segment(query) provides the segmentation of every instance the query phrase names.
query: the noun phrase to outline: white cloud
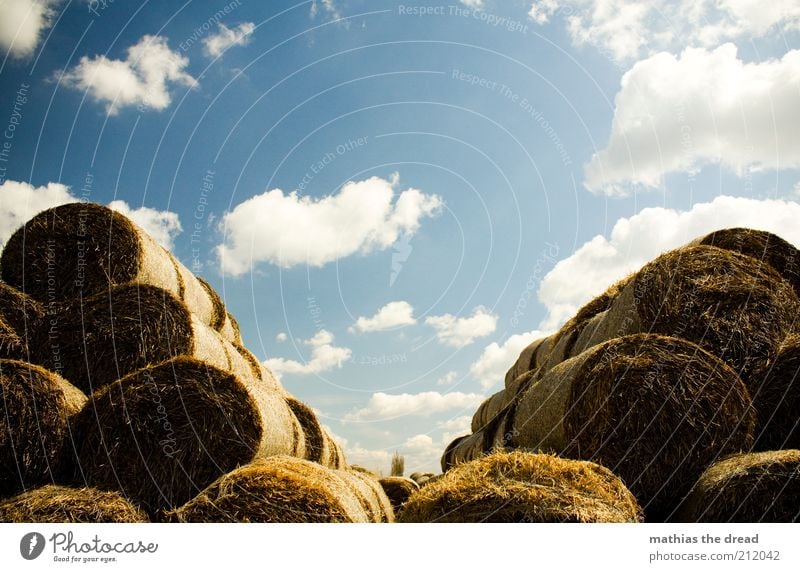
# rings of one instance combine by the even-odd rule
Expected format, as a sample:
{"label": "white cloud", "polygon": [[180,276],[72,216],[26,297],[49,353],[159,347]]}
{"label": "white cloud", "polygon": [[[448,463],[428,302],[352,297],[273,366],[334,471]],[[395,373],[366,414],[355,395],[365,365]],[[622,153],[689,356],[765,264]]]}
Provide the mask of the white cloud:
{"label": "white cloud", "polygon": [[800,50],[789,51],[781,60],[770,60],[759,63],[746,63],[738,59],[735,45],[727,44],[712,51],[701,49],[686,49],[679,58],[664,52],[638,63],[622,77],[621,89],[615,100],[616,107],[608,146],[594,155],[586,167],[585,185],[590,191],[619,195],[626,194],[638,188],[658,188],[667,172],[694,171],[704,164],[720,163],[740,174],[749,168],[761,169],[800,168],[800,115],[797,111],[800,88]]}
{"label": "white cloud", "polygon": [[394,328],[416,324],[416,320],[413,316],[413,308],[407,301],[396,301],[389,303],[378,310],[375,315],[370,318],[363,317],[359,317],[354,325],[350,329],[351,332],[367,332],[382,331]]}
{"label": "white cloud", "polygon": [[345,421],[370,421],[389,420],[408,415],[421,416],[427,416],[452,410],[461,410],[465,409],[471,411],[477,408],[483,400],[484,396],[472,393],[453,392],[444,394],[432,391],[415,394],[398,394],[374,393],[370,399],[366,407],[352,411],[343,417]]}
{"label": "white cloud", "polygon": [[141,38],[138,43],[128,48],[126,60],[113,60],[101,55],[90,58],[83,56],[77,65],[62,76],[62,80],[66,86],[88,92],[90,96],[99,102],[105,103],[107,112],[112,115],[118,113],[120,109],[133,106],[162,110],[169,106],[171,102],[169,87],[173,84],[181,84],[193,87],[198,83],[185,70],[189,60],[177,52],[171,51],[164,37],[146,35]]}
{"label": "white cloud", "polygon": [[174,238],[182,232],[181,224],[177,213],[169,211],[161,211],[144,206],[133,209],[123,200],[114,200],[107,206],[129,218],[144,230],[157,242],[171,251],[174,244]]}
{"label": "white cloud", "polygon": [[451,385],[458,379],[458,375],[456,371],[449,371],[437,380],[437,386],[447,386]]}
{"label": "white cloud", "polygon": [[321,330],[311,338],[301,343],[311,348],[311,358],[305,362],[300,362],[283,358],[272,358],[265,361],[264,365],[279,377],[283,374],[308,375],[321,373],[342,367],[343,363],[350,359],[352,353],[349,348],[333,346],[334,338],[333,334],[326,330]]}
{"label": "white cloud", "polygon": [[540,327],[552,330],[574,314],[580,306],[601,293],[614,282],[637,270],[661,253],[685,244],[693,239],[722,228],[745,227],[769,231],[800,247],[800,203],[781,200],[762,200],[724,196],[719,196],[709,203],[698,203],[691,210],[683,212],[664,208],[648,208],[629,218],[621,218],[615,224],[609,238],[599,235],[587,242],[569,257],[559,262],[542,280],[538,296],[549,312]]}
{"label": "white cloud", "polygon": [[538,24],[542,25],[548,23],[551,17],[556,13],[560,6],[559,4],[559,0],[536,0],[532,5],[528,13],[528,17]]}
{"label": "white cloud", "polygon": [[437,423],[437,427],[459,435],[463,435],[471,432],[472,415],[466,415],[445,420]]}
{"label": "white cloud", "polygon": [[[28,183],[9,180],[0,185],[0,247],[4,244],[15,230],[41,211],[64,204],[78,202],[78,198],[72,195],[68,186],[51,182],[44,186],[34,187]],[[126,216],[144,229],[158,242],[168,249],[172,247],[174,237],[182,230],[177,212],[160,211],[146,207],[131,209],[123,200],[112,201],[108,206]]]}
{"label": "white cloud", "polygon": [[479,382],[482,388],[486,390],[503,381],[506,372],[515,362],[524,348],[537,339],[548,335],[548,333],[538,330],[510,336],[502,345],[494,342],[486,346],[480,357],[470,366],[470,375]]}
{"label": "white cloud", "polygon": [[288,339],[287,333],[281,332],[276,335],[276,342],[281,343],[286,342]]}
{"label": "white cloud", "polygon": [[663,50],[679,50],[687,46],[714,47],[725,41],[758,37],[800,29],[800,4],[795,0],[776,0],[769,2],[749,0],[654,0],[647,2],[636,0],[536,0],[531,6],[529,17],[538,24],[546,24],[554,14],[560,13],[573,43],[578,46],[590,44],[615,62],[627,62]]}
{"label": "white cloud", "polygon": [[65,203],[76,202],[77,198],[71,195],[68,187],[62,184],[51,182],[44,186],[34,188],[30,183],[7,180],[0,187],[0,246],[2,246],[15,231],[31,218],[42,211]]}
{"label": "white cloud", "polygon": [[428,317],[425,322],[436,330],[437,338],[442,344],[458,348],[464,347],[472,343],[477,339],[489,335],[495,331],[497,322],[497,316],[492,314],[483,306],[474,308],[472,316],[464,318],[458,318],[450,314]]}
{"label": "white cloud", "polygon": [[216,248],[223,272],[239,276],[259,262],[268,262],[286,269],[301,264],[317,267],[356,253],[364,254],[390,247],[402,236],[413,234],[419,229],[422,219],[437,215],[443,204],[438,196],[425,194],[415,189],[404,190],[395,200],[394,186],[398,183],[396,176],[390,181],[375,177],[363,181],[346,183],[338,193],[318,199],[299,196],[296,191],[286,195],[278,188],[246,200],[224,215],[222,225],[226,240]]}
{"label": "white cloud", "polygon": [[244,46],[248,44],[251,36],[255,28],[255,24],[251,22],[244,22],[233,28],[229,28],[222,23],[218,23],[218,32],[205,38],[203,41],[205,54],[211,57],[218,57],[229,48],[233,46]]}
{"label": "white cloud", "polygon": [[312,18],[316,18],[320,10],[320,6],[331,18],[337,19],[341,17],[341,16],[334,0],[313,0],[310,10],[310,14]]}
{"label": "white cloud", "polygon": [[484,7],[484,1],[482,0],[460,0],[460,2],[468,7],[476,9],[483,9]]}
{"label": "white cloud", "polygon": [[31,55],[39,44],[43,31],[51,25],[54,14],[54,7],[58,0],[2,0],[0,4],[0,47],[14,57],[26,57]]}

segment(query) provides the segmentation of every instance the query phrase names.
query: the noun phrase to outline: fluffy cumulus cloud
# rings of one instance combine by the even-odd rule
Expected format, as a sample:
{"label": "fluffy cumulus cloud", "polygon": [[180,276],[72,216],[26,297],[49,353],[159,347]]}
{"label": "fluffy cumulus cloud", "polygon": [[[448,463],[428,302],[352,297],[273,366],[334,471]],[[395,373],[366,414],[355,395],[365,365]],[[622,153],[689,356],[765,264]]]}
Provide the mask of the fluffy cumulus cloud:
{"label": "fluffy cumulus cloud", "polygon": [[337,19],[341,17],[339,10],[334,0],[313,0],[310,9],[310,14],[312,18],[316,18],[318,14],[322,11],[332,18]]}
{"label": "fluffy cumulus cloud", "polygon": [[255,24],[251,22],[244,22],[233,28],[229,28],[223,24],[219,22],[217,33],[210,35],[203,40],[204,50],[205,54],[211,57],[218,57],[229,48],[233,46],[244,46],[248,44],[251,36],[255,28]]}
{"label": "fluffy cumulus cloud", "polygon": [[216,248],[222,270],[230,275],[240,275],[248,271],[254,263],[267,262],[286,269],[303,263],[318,268],[338,259],[358,253],[364,254],[391,247],[399,238],[413,234],[419,229],[422,219],[434,216],[441,210],[443,202],[437,195],[427,195],[416,189],[408,189],[395,196],[396,176],[389,180],[373,177],[366,180],[347,183],[335,194],[318,199],[300,195],[296,192],[286,194],[280,189],[271,190],[242,202],[223,217],[222,227],[226,239]]}
{"label": "fluffy cumulus cloud", "polygon": [[472,315],[460,318],[450,314],[439,316],[431,316],[426,319],[425,323],[436,330],[437,339],[443,344],[452,347],[459,348],[467,346],[479,338],[487,336],[495,331],[498,317],[482,306],[474,308]]}
{"label": "fluffy cumulus cloud", "polygon": [[188,64],[188,59],[177,52],[170,50],[165,37],[147,35],[142,37],[138,43],[128,48],[125,60],[110,59],[101,54],[92,58],[84,56],[77,65],[62,76],[62,81],[66,86],[87,92],[93,99],[106,105],[107,112],[112,115],[127,107],[136,106],[157,110],[163,110],[171,104],[170,86],[177,85],[196,86],[196,80],[184,70]]}
{"label": "fluffy cumulus cloud", "polygon": [[0,4],[0,49],[14,57],[24,58],[32,55],[41,40],[44,30],[51,26],[54,14],[54,8],[59,0],[2,0]]}
{"label": "fluffy cumulus cloud", "polygon": [[462,4],[468,7],[476,9],[484,9],[484,0],[459,0]]}
{"label": "fluffy cumulus cloud", "polygon": [[270,358],[263,364],[279,377],[284,374],[305,375],[318,374],[337,369],[342,367],[343,363],[349,360],[352,354],[349,348],[334,346],[334,334],[326,330],[321,330],[311,338],[302,342],[306,346],[311,348],[310,359],[304,362],[279,358]]}
{"label": "fluffy cumulus cloud", "polygon": [[708,163],[720,163],[740,174],[747,169],[800,168],[800,115],[797,111],[800,88],[800,50],[792,50],[778,60],[746,63],[739,59],[735,45],[727,44],[713,50],[687,49],[679,57],[666,53],[660,53],[637,63],[623,77],[620,91],[616,97],[614,117],[608,146],[593,156],[586,168],[585,186],[591,191],[609,194],[626,194],[638,188],[659,188],[666,173],[684,171],[690,172]]}
{"label": "fluffy cumulus cloud", "polygon": [[442,393],[432,391],[414,394],[389,394],[380,392],[373,394],[366,406],[348,413],[344,418],[345,421],[356,421],[361,422],[390,420],[405,416],[428,416],[454,410],[461,410],[474,411],[485,397],[479,394],[458,392]]}
{"label": "fluffy cumulus cloud", "polygon": [[[78,201],[80,199],[71,194],[69,187],[59,183],[52,182],[40,187],[35,187],[28,183],[9,180],[0,185],[0,247],[4,244],[15,230],[41,211],[57,206]],[[169,211],[161,211],[147,207],[131,208],[125,201],[117,200],[112,202],[108,206],[131,219],[145,230],[158,242],[170,250],[175,236],[181,232],[181,225],[177,213]]]}
{"label": "fluffy cumulus cloud", "polygon": [[483,389],[487,390],[502,382],[507,371],[517,359],[522,350],[532,342],[539,338],[546,336],[549,333],[537,330],[510,336],[502,345],[494,342],[486,346],[480,356],[470,367],[470,375],[479,382]]}
{"label": "fluffy cumulus cloud", "polygon": [[448,386],[453,384],[458,380],[458,375],[456,371],[449,371],[446,373],[437,380],[437,386]]}
{"label": "fluffy cumulus cloud", "polygon": [[615,62],[627,62],[663,50],[678,50],[690,45],[712,48],[725,41],[745,38],[762,37],[769,33],[784,32],[800,29],[800,4],[795,0],[775,0],[771,2],[760,2],[756,0],[654,0],[645,3],[640,0],[534,0],[528,16],[539,25],[557,19],[562,20],[574,45],[592,45]]}
{"label": "fluffy cumulus cloud", "polygon": [[407,301],[396,301],[389,303],[378,310],[374,316],[370,317],[359,317],[354,325],[350,329],[351,332],[359,332],[363,333],[368,332],[381,331],[416,324],[416,320],[413,316],[413,308]]}
{"label": "fluffy cumulus cloud", "polygon": [[734,227],[746,227],[773,232],[800,248],[800,204],[792,201],[769,200],[721,196],[708,203],[698,203],[690,210],[684,212],[663,208],[648,208],[631,217],[617,220],[609,237],[599,235],[587,242],[569,257],[559,262],[542,280],[538,296],[549,312],[540,327],[553,330],[575,313],[580,306],[605,290],[609,285],[638,269],[661,253],[685,244],[693,239],[718,229]]}
{"label": "fluffy cumulus cloud", "polygon": [[161,211],[147,207],[132,208],[123,200],[114,200],[108,206],[112,209],[124,215],[129,218],[144,230],[157,242],[168,249],[172,250],[174,238],[182,232],[181,224],[177,213],[169,211]]}
{"label": "fluffy cumulus cloud", "polygon": [[68,187],[62,184],[51,182],[44,186],[35,187],[26,182],[7,180],[0,187],[0,248],[13,233],[28,220],[43,210],[78,200],[71,194]]}

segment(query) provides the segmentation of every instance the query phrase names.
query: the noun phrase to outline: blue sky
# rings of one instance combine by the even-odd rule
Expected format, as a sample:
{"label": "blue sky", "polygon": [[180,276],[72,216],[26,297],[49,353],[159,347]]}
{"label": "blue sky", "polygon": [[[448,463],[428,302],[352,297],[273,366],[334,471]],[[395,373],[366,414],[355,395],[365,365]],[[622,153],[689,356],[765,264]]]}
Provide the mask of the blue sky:
{"label": "blue sky", "polygon": [[800,245],[800,185],[800,9],[790,0],[760,4],[747,0],[634,2],[630,0],[463,0],[450,3],[340,0],[309,2],[202,1],[162,2],[0,0],[0,242],[37,210],[82,197],[125,211],[220,291],[242,327],[245,344],[279,374],[285,387],[319,411],[325,425],[343,442],[350,461],[386,471],[393,451],[406,454],[408,470],[434,470],[447,441],[467,431],[471,414],[484,398],[502,387],[502,375],[527,343],[559,326],[582,303],[651,258],[714,228],[743,224],[771,230]]}

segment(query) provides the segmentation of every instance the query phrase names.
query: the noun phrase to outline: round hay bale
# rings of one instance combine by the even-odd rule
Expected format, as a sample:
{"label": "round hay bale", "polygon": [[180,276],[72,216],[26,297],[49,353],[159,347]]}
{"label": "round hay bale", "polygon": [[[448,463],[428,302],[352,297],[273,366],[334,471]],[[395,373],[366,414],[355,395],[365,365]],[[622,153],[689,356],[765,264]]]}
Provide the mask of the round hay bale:
{"label": "round hay bale", "polygon": [[794,246],[778,236],[769,232],[745,228],[729,228],[716,231],[695,240],[690,244],[713,246],[755,258],[768,264],[792,285],[797,295],[800,296],[800,253]]}
{"label": "round hay bale", "polygon": [[149,521],[144,512],[117,493],[102,491],[91,488],[75,488],[53,485],[48,485],[22,493],[0,503],[0,522],[33,523],[145,523]]}
{"label": "round hay bale", "polygon": [[[42,302],[52,299],[63,302],[104,292],[111,286],[135,282],[152,285],[165,289],[180,299],[207,325],[225,330],[226,313],[219,296],[210,294],[213,289],[199,281],[190,271],[128,218],[104,206],[82,202],[58,206],[39,213],[11,236],[2,253],[2,278],[9,284]],[[232,324],[226,331],[233,332]]]}
{"label": "round hay bale", "polygon": [[318,463],[332,469],[342,468],[340,453],[337,446],[320,424],[316,415],[309,406],[288,395],[286,402],[292,412],[299,422],[302,428],[305,442],[306,460]]}
{"label": "round hay bale", "polygon": [[396,515],[398,516],[403,506],[410,496],[420,488],[420,485],[414,480],[410,478],[400,477],[387,477],[380,479],[379,482],[386,496],[389,500]]}
{"label": "round hay bale", "polygon": [[136,501],[154,518],[158,518],[161,511],[182,505],[220,476],[238,466],[266,456],[289,454],[302,457],[305,453],[303,430],[280,394],[251,379],[245,379],[193,358],[181,357],[135,372],[95,393],[86,408],[74,420],[81,475],[87,484],[105,489],[119,490]]}
{"label": "round hay bale", "polygon": [[537,339],[526,347],[521,353],[519,357],[512,367],[508,370],[505,376],[505,385],[507,386],[515,379],[526,372],[537,368],[544,362],[544,358],[549,351],[551,342],[553,341],[554,336],[550,336],[543,338]]}
{"label": "round hay bale", "polygon": [[755,434],[756,438],[755,449],[763,451],[782,449],[800,449],[800,394],[800,335],[793,335],[785,340],[773,362],[752,376],[750,388],[757,417]]}
{"label": "round hay bale", "polygon": [[500,412],[500,410],[504,407],[508,400],[506,396],[506,390],[500,390],[482,403],[476,411],[472,418],[471,424],[471,428],[474,433],[483,427]]}
{"label": "round hay bale", "polygon": [[22,341],[13,328],[0,317],[0,359],[22,359],[26,353]]}
{"label": "round hay bale", "polygon": [[[87,393],[91,393],[141,368],[183,355],[195,357],[222,369],[227,369],[242,377],[251,377],[261,372],[227,340],[203,323],[179,300],[164,290],[148,284],[124,284],[87,299],[75,306],[67,306],[50,315],[33,334],[31,346],[32,360],[62,375]],[[271,377],[262,381],[269,384],[275,380]]]}
{"label": "round hay bale", "polygon": [[635,499],[619,478],[606,468],[591,462],[562,459],[554,456],[516,451],[496,453],[456,467],[434,482],[428,483],[408,499],[399,518],[399,522],[459,522],[470,523],[493,522],[533,522],[544,523],[567,522],[640,522],[642,513]]}
{"label": "round hay bale", "polygon": [[171,519],[179,522],[214,523],[248,522],[255,523],[318,523],[351,522],[365,523],[370,521],[354,492],[340,477],[338,473],[310,461],[289,457],[279,456],[261,460],[239,468],[219,478],[188,503],[170,513]]}
{"label": "round hay bale", "polygon": [[320,463],[332,469],[344,469],[348,467],[343,449],[341,447],[333,438],[324,427],[322,427],[323,439],[323,454]]}
{"label": "round hay bale", "polygon": [[695,343],[726,361],[746,381],[754,370],[761,368],[774,357],[780,344],[790,331],[800,308],[800,303],[791,286],[769,266],[761,264],[752,257],[710,246],[693,246],[670,251],[646,265],[622,290],[605,312],[598,314],[587,323],[578,337],[570,354],[574,356],[599,343],[626,335],[647,332],[682,338]]}
{"label": "round hay bale", "polygon": [[434,476],[434,473],[426,472],[414,472],[408,477],[416,482],[420,486],[426,482],[432,477]]}
{"label": "round hay bale", "polygon": [[394,522],[395,518],[391,502],[385,493],[379,481],[379,477],[367,471],[356,469],[343,469],[335,472],[353,490],[368,517],[368,522],[379,523],[387,523]]}
{"label": "round hay bale", "polygon": [[447,471],[455,464],[453,457],[454,450],[465,440],[472,436],[470,435],[464,435],[454,439],[445,449],[440,461],[443,473]]}
{"label": "round hay bale", "polygon": [[70,418],[79,412],[87,400],[85,395],[61,377],[38,366],[15,360],[0,360],[0,395],[2,399],[2,414],[0,418],[0,497],[9,496],[28,488],[50,483],[64,476],[70,469],[72,441],[69,424]]}
{"label": "round hay bale", "polygon": [[679,518],[685,522],[705,522],[726,523],[730,522],[751,523],[761,522],[776,523],[800,522],[800,450],[793,449],[734,455],[711,466],[702,474],[684,503]]}
{"label": "round hay bale", "polygon": [[733,370],[716,357],[685,340],[653,335],[634,335],[609,341],[558,365],[538,379],[522,396],[514,414],[512,445],[528,449],[552,451],[570,458],[593,460],[608,467],[620,476],[639,500],[649,519],[662,520],[668,516],[704,469],[721,456],[751,448],[755,416],[747,389]]}
{"label": "round hay bale", "polygon": [[42,305],[29,296],[5,283],[0,282],[0,319],[5,321],[21,338],[25,338],[27,332],[33,329],[44,314],[44,309]]}

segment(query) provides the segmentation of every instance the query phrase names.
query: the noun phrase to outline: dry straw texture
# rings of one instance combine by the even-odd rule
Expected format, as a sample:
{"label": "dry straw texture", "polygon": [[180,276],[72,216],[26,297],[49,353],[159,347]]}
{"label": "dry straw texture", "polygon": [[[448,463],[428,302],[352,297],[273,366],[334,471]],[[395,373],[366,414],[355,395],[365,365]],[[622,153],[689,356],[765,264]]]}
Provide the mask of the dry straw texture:
{"label": "dry straw texture", "polygon": [[566,457],[597,461],[617,473],[638,498],[650,520],[666,519],[703,470],[719,457],[751,448],[755,417],[747,389],[732,369],[719,359],[686,340],[653,335],[635,335],[609,341],[560,364],[542,376],[523,394],[515,413],[512,444],[523,448],[550,450]]}
{"label": "dry straw texture", "polygon": [[625,286],[606,312],[598,314],[588,323],[574,345],[572,356],[598,343],[628,334],[648,332],[683,338],[699,345],[728,363],[747,381],[752,372],[762,367],[774,357],[780,344],[793,327],[800,305],[793,289],[776,271],[751,257],[709,246],[695,246],[678,249],[665,254],[648,264]]}
{"label": "dry straw texture", "polygon": [[52,208],[35,216],[11,236],[2,253],[2,279],[12,286],[43,302],[50,297],[64,303],[81,295],[85,297],[104,292],[109,286],[135,282],[150,284],[165,289],[180,299],[207,325],[230,336],[231,340],[240,341],[219,297],[146,233],[126,217],[106,207],[90,203],[73,203]]}
{"label": "dry straw texture", "polygon": [[78,477],[91,485],[106,489],[119,489],[127,496],[136,500],[152,517],[157,518],[162,510],[180,506],[220,476],[238,466],[266,456],[285,454],[303,456],[305,451],[302,429],[281,395],[257,382],[238,378],[232,374],[191,358],[182,357],[134,373],[98,391],[75,421],[80,469]]}
{"label": "dry straw texture", "polygon": [[[89,394],[139,369],[182,355],[192,356],[233,372],[242,377],[261,376],[260,365],[240,353],[233,344],[199,321],[182,302],[164,290],[151,285],[134,283],[114,287],[106,292],[65,307],[49,315],[33,336],[31,346],[32,360],[60,374]],[[278,384],[270,375],[264,382]]]}
{"label": "dry straw texture", "polygon": [[493,419],[502,409],[508,401],[506,394],[506,390],[500,390],[482,403],[476,411],[472,418],[471,425],[472,432],[478,431]]}
{"label": "dry straw texture", "polygon": [[371,522],[353,489],[341,478],[339,473],[309,461],[290,457],[272,457],[237,469],[219,478],[188,503],[171,513],[171,519],[181,522],[199,522],[320,523]]}
{"label": "dry straw texture", "polygon": [[761,450],[786,449],[800,449],[800,336],[794,335],[786,339],[775,360],[759,372],[752,376],[751,391],[757,415],[756,436],[756,449]]}
{"label": "dry straw texture", "polygon": [[454,468],[435,482],[426,484],[407,501],[400,515],[400,522],[537,522],[544,523],[567,522],[639,522],[641,512],[637,502],[621,481],[607,469],[594,463],[562,459],[554,456],[516,451],[492,454]]}
{"label": "dry straw texture", "polygon": [[0,522],[55,523],[141,523],[148,522],[147,516],[138,508],[117,493],[88,488],[71,488],[63,486],[49,485],[20,494],[0,503]]}
{"label": "dry straw texture", "polygon": [[368,518],[369,522],[378,523],[394,522],[394,512],[390,501],[386,495],[379,481],[379,477],[367,471],[351,468],[336,471],[337,475],[354,491]]}
{"label": "dry straw texture", "polygon": [[319,422],[317,416],[309,406],[290,396],[286,396],[286,402],[292,412],[298,420],[302,428],[305,440],[306,460],[318,463],[333,469],[339,469],[345,466],[344,456],[338,446]]}
{"label": "dry straw texture", "polygon": [[713,246],[753,257],[768,264],[780,274],[792,285],[796,292],[800,297],[800,252],[792,245],[777,235],[764,231],[742,228],[730,228],[716,231],[696,240],[692,244]]}
{"label": "dry straw texture", "polygon": [[537,369],[543,364],[548,353],[554,336],[551,336],[543,338],[537,339],[526,347],[521,353],[519,357],[512,367],[508,370],[505,376],[505,384],[507,388],[515,379],[531,370]]}
{"label": "dry straw texture", "polygon": [[44,309],[42,305],[29,296],[12,287],[0,281],[0,319],[4,320],[21,338],[25,339],[27,332],[33,329],[44,314]]}
{"label": "dry straw texture", "polygon": [[713,465],[704,472],[688,497],[680,514],[680,520],[691,522],[800,522],[800,450],[782,450],[735,455]]}
{"label": "dry straw texture", "polygon": [[50,483],[64,476],[70,462],[72,443],[68,421],[86,404],[86,396],[59,376],[42,368],[25,362],[12,360],[0,360],[0,385],[3,413],[0,417],[0,497],[10,496],[24,489]]}
{"label": "dry straw texture", "polygon": [[420,488],[419,484],[411,478],[399,477],[386,477],[379,480],[383,489],[393,508],[395,515],[399,515],[403,506],[410,496]]}
{"label": "dry straw texture", "polygon": [[22,341],[13,328],[0,317],[0,359],[19,359],[23,358],[25,351]]}

